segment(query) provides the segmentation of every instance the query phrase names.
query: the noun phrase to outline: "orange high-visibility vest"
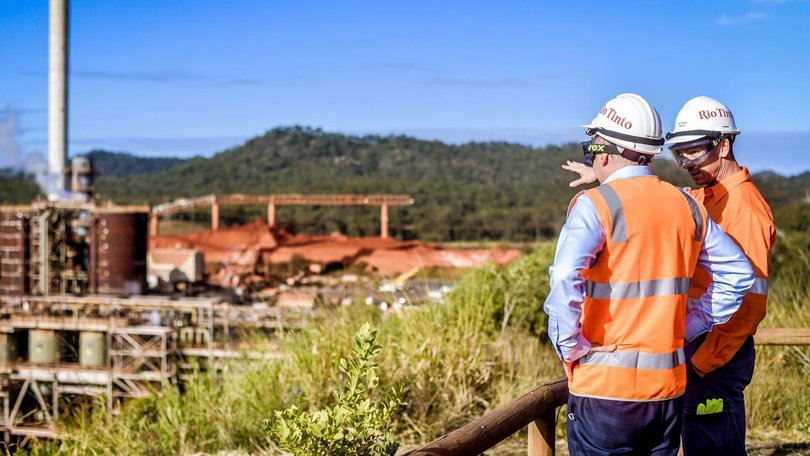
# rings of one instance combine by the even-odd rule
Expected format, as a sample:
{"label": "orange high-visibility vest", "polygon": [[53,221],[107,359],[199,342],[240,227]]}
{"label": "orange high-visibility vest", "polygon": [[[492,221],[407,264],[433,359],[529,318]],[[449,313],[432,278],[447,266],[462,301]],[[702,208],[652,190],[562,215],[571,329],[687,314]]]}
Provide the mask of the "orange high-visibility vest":
{"label": "orange high-visibility vest", "polygon": [[615,180],[585,192],[593,203],[606,234],[604,245],[592,266],[582,272],[585,282],[585,299],[583,303],[581,320],[583,336],[594,345],[617,345],[616,352],[595,352],[580,358],[574,366],[573,379],[569,384],[570,394],[616,400],[643,401],[670,399],[684,394],[686,379],[683,347],[687,295],[706,231],[706,210],[682,191],[654,176]]}

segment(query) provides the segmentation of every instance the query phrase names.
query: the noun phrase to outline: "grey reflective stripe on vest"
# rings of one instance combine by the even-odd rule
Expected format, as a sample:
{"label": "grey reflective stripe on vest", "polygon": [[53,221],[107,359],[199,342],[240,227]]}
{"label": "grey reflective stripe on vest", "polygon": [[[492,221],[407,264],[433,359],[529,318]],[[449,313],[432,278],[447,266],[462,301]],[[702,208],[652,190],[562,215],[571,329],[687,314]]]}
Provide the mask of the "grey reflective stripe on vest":
{"label": "grey reflective stripe on vest", "polygon": [[755,278],[754,283],[752,287],[749,291],[749,293],[758,294],[768,296],[768,279],[759,278]]}
{"label": "grey reflective stripe on vest", "polygon": [[615,243],[627,242],[627,234],[625,222],[623,206],[615,190],[608,185],[601,185],[595,188],[603,198],[608,207],[611,218],[612,231],[611,234],[611,241]]}
{"label": "grey reflective stripe on vest", "polygon": [[697,205],[696,201],[691,197],[683,190],[679,189],[687,200],[693,220],[695,225],[694,240],[697,241],[701,240],[703,228],[703,221]]}
{"label": "grey reflective stripe on vest", "polygon": [[586,296],[595,299],[621,299],[686,294],[690,288],[691,278],[665,278],[663,279],[658,279],[634,282],[623,282],[611,283],[588,281],[585,282],[585,288]]}
{"label": "grey reflective stripe on vest", "polygon": [[665,370],[672,369],[677,367],[685,362],[685,356],[682,348],[678,348],[675,352],[660,354],[643,352],[629,351],[599,352],[593,352],[579,359],[579,365],[593,365],[619,367],[656,370]]}
{"label": "grey reflective stripe on vest", "polygon": [[[757,294],[765,296],[769,295],[768,294],[768,279],[759,278],[755,278],[754,283],[751,289],[749,289],[748,293]],[[687,300],[687,310],[691,310],[694,305],[698,305],[699,300],[694,298],[690,297]]]}

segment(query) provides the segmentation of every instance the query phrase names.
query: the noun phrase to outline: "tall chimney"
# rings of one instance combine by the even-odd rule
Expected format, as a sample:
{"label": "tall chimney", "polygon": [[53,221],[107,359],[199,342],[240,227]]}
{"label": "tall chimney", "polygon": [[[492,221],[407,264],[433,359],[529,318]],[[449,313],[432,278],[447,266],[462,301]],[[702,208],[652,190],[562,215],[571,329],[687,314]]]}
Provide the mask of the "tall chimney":
{"label": "tall chimney", "polygon": [[68,0],[50,0],[49,59],[49,127],[48,142],[49,172],[58,176],[58,189],[65,190],[65,164],[67,160],[67,114],[68,96],[67,92],[68,82]]}

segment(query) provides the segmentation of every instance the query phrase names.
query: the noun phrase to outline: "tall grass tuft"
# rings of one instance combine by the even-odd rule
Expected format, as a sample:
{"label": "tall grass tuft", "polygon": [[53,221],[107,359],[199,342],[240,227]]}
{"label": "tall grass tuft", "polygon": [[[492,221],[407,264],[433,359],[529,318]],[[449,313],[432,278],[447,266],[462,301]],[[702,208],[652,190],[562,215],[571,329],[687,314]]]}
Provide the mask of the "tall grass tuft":
{"label": "tall grass tuft", "polygon": [[[749,428],[755,438],[770,440],[776,439],[805,442],[810,440],[810,363],[810,347],[784,346],[757,347],[756,367],[752,383],[746,391],[746,396]],[[810,234],[801,232],[781,233],[771,259],[772,266],[767,315],[760,327],[775,328],[810,328]]]}

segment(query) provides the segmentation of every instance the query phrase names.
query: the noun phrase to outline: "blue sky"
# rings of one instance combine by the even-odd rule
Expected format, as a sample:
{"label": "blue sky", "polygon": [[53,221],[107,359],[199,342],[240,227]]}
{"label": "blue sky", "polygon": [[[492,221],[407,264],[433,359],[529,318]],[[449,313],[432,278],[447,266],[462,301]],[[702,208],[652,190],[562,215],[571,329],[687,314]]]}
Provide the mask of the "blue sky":
{"label": "blue sky", "polygon": [[[743,133],[736,144],[739,160],[755,171],[770,169],[790,175],[810,169],[810,154],[796,149],[810,134],[810,0],[559,2],[521,1],[266,1],[152,0],[127,1],[75,0],[71,2],[69,135],[71,155],[102,147],[147,156],[208,156],[280,125],[302,124],[345,133],[401,133],[446,141],[501,140],[540,145],[584,139],[578,126],[589,121],[605,101],[622,92],[638,92],[656,106],[668,131],[680,106],[692,96],[709,95],[729,104]],[[48,4],[46,0],[0,0],[0,167],[15,155],[45,152],[47,145]]]}

